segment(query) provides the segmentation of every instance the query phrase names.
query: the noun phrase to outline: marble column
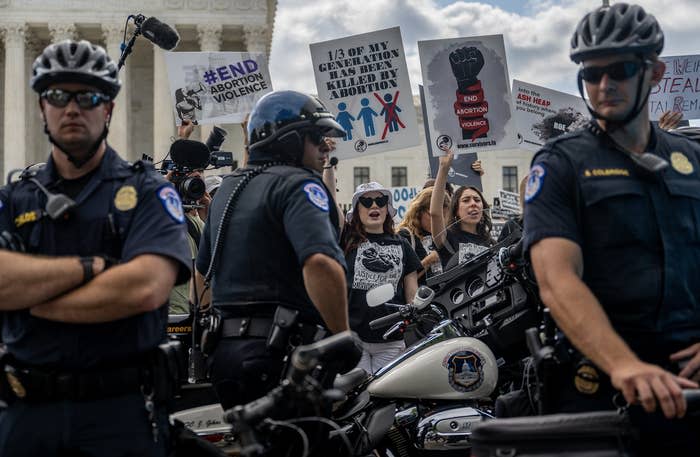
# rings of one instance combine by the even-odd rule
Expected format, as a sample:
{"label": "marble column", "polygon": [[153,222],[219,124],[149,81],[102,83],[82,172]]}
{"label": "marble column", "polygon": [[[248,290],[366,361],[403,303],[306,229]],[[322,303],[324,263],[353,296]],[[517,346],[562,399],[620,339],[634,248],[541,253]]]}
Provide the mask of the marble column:
{"label": "marble column", "polygon": [[74,23],[66,22],[48,22],[48,28],[50,33],[51,39],[53,43],[69,39],[75,40],[77,35],[77,31],[76,27]]}
{"label": "marble column", "polygon": [[[133,161],[140,159],[132,149],[129,140],[129,122],[128,115],[130,108],[129,73],[129,59],[119,72],[119,77],[122,83],[121,89],[115,100],[115,107],[110,121],[108,141],[111,146],[124,158],[128,160]],[[107,23],[101,25],[106,50],[109,55],[117,64],[120,58],[121,52],[120,46],[123,38],[124,26],[120,23]]]}
{"label": "marble column", "polygon": [[269,43],[268,36],[268,30],[266,26],[260,25],[245,25],[243,29],[246,48],[247,52],[257,52],[269,55],[268,50]]}
{"label": "marble column", "polygon": [[[223,25],[221,24],[209,23],[211,24],[197,24],[197,34],[200,47],[200,50],[204,52],[217,52],[221,50]],[[201,141],[206,141],[206,140],[213,129],[213,124],[203,124],[200,129]]]}
{"label": "marble column", "polygon": [[27,108],[25,100],[25,96],[28,78],[25,69],[25,35],[28,29],[26,23],[11,23],[2,25],[2,31],[5,47],[4,98],[3,133],[4,131],[3,146],[4,155],[3,159],[2,180],[3,185],[7,174],[11,169],[24,168],[27,164],[27,147],[26,140],[27,132],[26,125]]}
{"label": "marble column", "polygon": [[151,154],[154,158],[155,163],[162,160],[168,152],[171,144],[171,139],[176,135],[173,108],[173,101],[170,94],[164,54],[163,50],[157,46],[153,46],[154,59],[153,66],[153,102],[154,106],[153,129],[153,145],[154,149]]}

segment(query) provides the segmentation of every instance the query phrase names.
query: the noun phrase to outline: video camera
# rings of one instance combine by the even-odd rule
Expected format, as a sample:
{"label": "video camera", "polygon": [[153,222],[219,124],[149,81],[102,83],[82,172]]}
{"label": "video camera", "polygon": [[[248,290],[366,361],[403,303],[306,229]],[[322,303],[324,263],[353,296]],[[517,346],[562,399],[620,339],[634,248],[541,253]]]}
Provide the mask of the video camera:
{"label": "video camera", "polygon": [[227,132],[223,129],[215,126],[205,143],[190,140],[180,139],[174,142],[171,146],[169,153],[171,160],[164,160],[160,172],[164,174],[171,172],[169,180],[173,183],[183,202],[183,207],[190,208],[197,206],[197,201],[203,197],[205,192],[205,184],[202,178],[195,176],[187,176],[192,172],[206,169],[210,167],[215,169],[234,165],[233,152],[220,151],[221,145],[225,139]]}

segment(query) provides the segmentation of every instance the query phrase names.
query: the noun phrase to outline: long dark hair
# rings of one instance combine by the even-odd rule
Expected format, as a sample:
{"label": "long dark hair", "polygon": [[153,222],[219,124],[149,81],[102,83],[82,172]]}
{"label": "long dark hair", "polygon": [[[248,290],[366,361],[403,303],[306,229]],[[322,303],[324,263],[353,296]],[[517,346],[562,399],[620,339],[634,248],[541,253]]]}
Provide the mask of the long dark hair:
{"label": "long dark hair", "polygon": [[[351,220],[344,227],[341,237],[341,247],[346,255],[351,251],[357,248],[362,242],[367,241],[367,233],[364,228],[360,219],[359,212],[359,208],[353,208],[353,212]],[[383,225],[383,233],[388,234],[394,234],[394,222],[388,211]]]}
{"label": "long dark hair", "polygon": [[481,219],[477,225],[477,235],[490,244],[492,243],[490,234],[492,230],[492,224],[490,212],[485,210],[491,208],[488,204],[480,190],[472,186],[460,186],[455,192],[451,202],[450,213],[450,220],[448,226],[455,222],[459,219],[458,212],[460,201],[462,194],[468,189],[475,191],[481,199],[483,206],[483,210]]}

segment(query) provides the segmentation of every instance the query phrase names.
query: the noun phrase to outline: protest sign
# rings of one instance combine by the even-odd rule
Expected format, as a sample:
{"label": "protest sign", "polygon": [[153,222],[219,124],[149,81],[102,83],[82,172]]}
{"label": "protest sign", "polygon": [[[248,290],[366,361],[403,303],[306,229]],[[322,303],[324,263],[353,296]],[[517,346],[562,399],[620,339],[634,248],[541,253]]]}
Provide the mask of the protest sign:
{"label": "protest sign", "polygon": [[514,121],[512,117],[509,78],[502,34],[489,36],[422,41],[418,44],[425,94],[426,114],[425,118],[430,134],[426,141],[438,147],[432,150],[434,155],[442,155],[441,151],[450,148],[456,154],[468,152],[510,148],[515,146]]}
{"label": "protest sign", "polygon": [[402,187],[393,187],[389,188],[392,196],[392,204],[397,211],[396,215],[394,217],[394,221],[397,223],[403,220],[412,200],[420,192],[419,188],[412,186],[404,186]]}
{"label": "protest sign", "polygon": [[337,148],[333,154],[341,159],[406,148],[419,144],[417,123],[400,30],[398,27],[309,45],[315,72],[316,85],[319,97],[330,111],[336,115],[336,121],[347,131],[347,137],[337,140]]}
{"label": "protest sign", "polygon": [[267,60],[264,54],[243,52],[166,52],[165,57],[171,94],[177,125],[181,125],[183,120],[190,120],[196,124],[231,123],[241,123],[252,109],[257,100],[267,93],[272,91],[272,87]]}
{"label": "protest sign", "polygon": [[674,111],[683,113],[683,118],[687,120],[700,118],[700,55],[685,55],[683,56],[664,56],[659,59],[666,64],[666,69],[662,79],[657,86],[653,87],[650,94],[648,104],[652,120],[658,120],[665,111]]}
{"label": "protest sign", "polygon": [[538,151],[549,139],[585,126],[590,118],[584,102],[580,97],[527,83],[519,80],[514,80],[512,93],[515,110],[515,114],[517,129],[518,147],[532,151]]}
{"label": "protest sign", "polygon": [[500,206],[504,211],[509,211],[515,214],[520,214],[521,210],[519,197],[518,193],[511,192],[500,189],[498,191]]}

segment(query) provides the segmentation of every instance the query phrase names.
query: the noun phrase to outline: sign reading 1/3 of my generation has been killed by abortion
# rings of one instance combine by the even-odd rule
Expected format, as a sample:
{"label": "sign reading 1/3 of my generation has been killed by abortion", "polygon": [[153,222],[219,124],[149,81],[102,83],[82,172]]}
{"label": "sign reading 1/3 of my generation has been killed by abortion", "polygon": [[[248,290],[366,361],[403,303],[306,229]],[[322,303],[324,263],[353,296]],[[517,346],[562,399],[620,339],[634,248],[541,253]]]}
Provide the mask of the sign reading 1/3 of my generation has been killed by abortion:
{"label": "sign reading 1/3 of my generation has been killed by abortion", "polygon": [[332,154],[343,159],[410,147],[419,144],[417,122],[400,31],[398,27],[309,45],[311,54],[319,97],[347,133],[346,137],[337,139],[337,148]]}

